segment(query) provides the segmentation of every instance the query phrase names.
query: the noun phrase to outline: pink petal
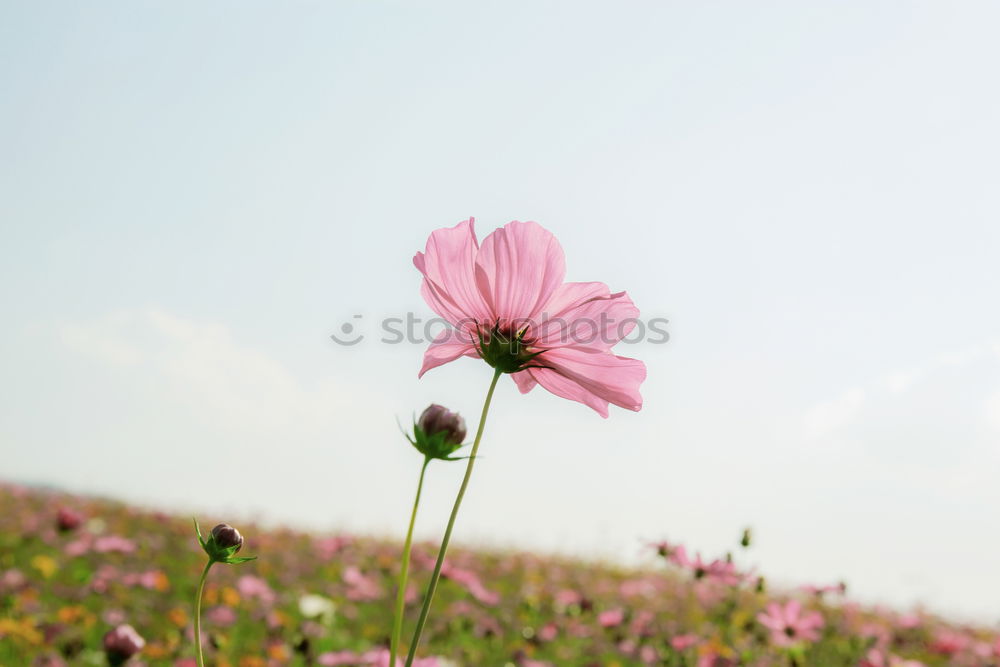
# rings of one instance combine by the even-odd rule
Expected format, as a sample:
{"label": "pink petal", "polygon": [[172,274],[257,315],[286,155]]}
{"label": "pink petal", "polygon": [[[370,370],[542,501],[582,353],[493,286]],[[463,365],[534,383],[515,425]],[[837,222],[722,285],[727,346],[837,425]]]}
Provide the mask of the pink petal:
{"label": "pink petal", "polygon": [[688,568],[694,563],[688,556],[685,546],[681,545],[675,548],[671,557],[672,562],[679,567],[684,568]]}
{"label": "pink petal", "polygon": [[608,403],[638,412],[643,402],[638,388],[646,376],[646,369],[643,362],[609,353],[569,347],[561,347],[543,353],[537,360],[546,368],[531,368],[530,373],[545,389],[558,396],[583,403],[594,409],[603,417],[608,417]]}
{"label": "pink petal", "polygon": [[795,625],[798,619],[801,608],[801,605],[798,600],[792,599],[787,602],[784,609],[784,618],[789,625]]}
{"label": "pink petal", "polygon": [[609,288],[602,282],[568,282],[562,284],[554,290],[551,296],[545,305],[543,311],[546,317],[551,318],[565,317],[566,312],[593,298],[599,298],[610,293]]}
{"label": "pink petal", "polygon": [[530,371],[524,370],[511,375],[519,390],[522,394],[526,394],[537,385],[537,381],[531,376]]}
{"label": "pink petal", "polygon": [[317,664],[326,667],[339,667],[345,665],[356,665],[364,658],[360,655],[350,651],[338,651],[336,652],[328,652],[320,654],[317,658]]}
{"label": "pink petal", "polygon": [[639,311],[625,292],[612,294],[605,284],[597,282],[587,283],[565,283],[558,287],[544,309],[540,323],[533,332],[538,347],[546,348],[569,345],[576,347],[607,351],[635,328]]}
{"label": "pink petal", "polygon": [[496,230],[486,237],[475,259],[476,282],[482,295],[496,319],[506,322],[534,319],[564,279],[565,261],[561,246],[552,234],[536,223],[514,221]]}
{"label": "pink petal", "polygon": [[438,229],[429,236],[424,252],[417,252],[413,260],[415,266],[424,276],[421,293],[428,305],[439,315],[455,326],[465,328],[468,320],[487,321],[491,315],[476,285],[474,266],[479,249],[474,230],[474,219],[470,218],[453,227]]}
{"label": "pink petal", "polygon": [[479,357],[471,337],[466,332],[455,329],[447,329],[437,336],[425,352],[423,364],[418,374],[419,379],[426,371],[454,360],[462,356]]}
{"label": "pink petal", "polygon": [[819,628],[823,627],[825,622],[821,613],[817,611],[813,611],[806,615],[800,622],[800,626],[811,628]]}
{"label": "pink petal", "polygon": [[775,632],[777,632],[784,629],[784,623],[777,619],[762,612],[758,614],[756,618],[761,625]]}

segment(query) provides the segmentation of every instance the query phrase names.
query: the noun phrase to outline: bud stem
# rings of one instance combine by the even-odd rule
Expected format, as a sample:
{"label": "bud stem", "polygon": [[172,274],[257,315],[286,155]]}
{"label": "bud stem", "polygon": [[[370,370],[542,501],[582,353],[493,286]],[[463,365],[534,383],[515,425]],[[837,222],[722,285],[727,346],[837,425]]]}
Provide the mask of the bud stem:
{"label": "bud stem", "polygon": [[425,595],[415,631],[410,645],[405,667],[412,667],[421,636],[436,589],[443,563],[460,506],[469,483],[483,433],[488,412],[497,383],[503,372],[499,369],[495,371],[487,393],[475,439],[468,460],[467,468],[453,507],[439,551],[432,576]]}
{"label": "bud stem", "polygon": [[414,526],[421,495],[425,472],[432,457],[425,457],[421,470],[403,551],[400,576],[398,586],[393,627],[390,646],[390,665],[396,665],[396,661],[402,629],[405,604],[405,598]]}
{"label": "bud stem", "polygon": [[205,566],[200,579],[196,597],[194,633],[194,640],[196,649],[197,667],[204,667],[204,662],[201,638],[201,607],[204,588],[208,573],[214,561],[210,558]]}

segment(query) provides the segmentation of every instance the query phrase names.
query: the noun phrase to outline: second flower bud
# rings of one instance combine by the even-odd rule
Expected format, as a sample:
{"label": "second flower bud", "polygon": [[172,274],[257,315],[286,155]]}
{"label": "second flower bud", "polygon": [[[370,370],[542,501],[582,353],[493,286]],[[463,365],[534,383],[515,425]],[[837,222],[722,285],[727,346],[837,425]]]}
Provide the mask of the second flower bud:
{"label": "second flower bud", "polygon": [[464,420],[460,415],[436,404],[432,404],[425,409],[414,425],[412,438],[406,437],[416,449],[428,459],[457,460],[451,455],[460,448],[466,435],[466,428]]}

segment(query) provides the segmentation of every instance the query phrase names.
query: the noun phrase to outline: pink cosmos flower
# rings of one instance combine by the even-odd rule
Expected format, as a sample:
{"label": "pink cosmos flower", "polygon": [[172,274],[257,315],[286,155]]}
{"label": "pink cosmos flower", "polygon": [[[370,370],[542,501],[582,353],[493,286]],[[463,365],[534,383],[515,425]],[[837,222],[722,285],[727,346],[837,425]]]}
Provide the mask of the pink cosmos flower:
{"label": "pink cosmos flower", "polygon": [[32,667],[67,667],[67,663],[60,657],[54,654],[48,654],[36,657],[32,664]]}
{"label": "pink cosmos flower", "polygon": [[613,354],[610,349],[633,330],[639,312],[625,292],[613,293],[601,282],[564,282],[565,265],[562,247],[551,233],[534,222],[512,222],[488,235],[480,246],[475,235],[472,217],[451,228],[437,229],[428,239],[425,251],[415,254],[414,264],[424,277],[421,294],[432,309],[454,327],[439,335],[426,350],[421,373],[464,356],[482,358],[495,369],[511,374],[520,391],[525,394],[538,384],[557,396],[580,402],[607,418],[609,403],[637,412],[643,404],[639,388],[647,373],[643,362]]}
{"label": "pink cosmos flower", "polygon": [[364,575],[358,567],[354,566],[348,566],[342,574],[342,579],[348,587],[346,597],[351,600],[356,601],[376,600],[383,596],[383,592],[376,578]]}
{"label": "pink cosmos flower", "polygon": [[583,600],[582,594],[575,590],[571,589],[563,589],[554,594],[554,600],[556,605],[564,608],[573,605],[581,604]]}
{"label": "pink cosmos flower", "polygon": [[479,578],[473,571],[459,568],[454,566],[449,562],[445,561],[441,570],[441,576],[456,582],[467,589],[473,597],[483,604],[493,606],[497,604],[500,600],[500,596],[498,593],[488,590],[483,584]]}
{"label": "pink cosmos flower", "polygon": [[846,593],[846,583],[842,582],[837,584],[825,585],[815,585],[809,584],[801,586],[800,588],[803,592],[810,593],[817,596],[822,596],[828,593],[835,594],[833,593],[842,594]]}
{"label": "pink cosmos flower", "polygon": [[89,533],[79,538],[68,543],[64,546],[64,551],[68,556],[75,557],[81,556],[89,552],[92,546],[93,540]]}
{"label": "pink cosmos flower", "polygon": [[682,547],[678,552],[678,564],[690,570],[694,575],[696,579],[706,579],[719,582],[726,585],[733,586],[741,583],[742,578],[736,570],[735,564],[727,560],[717,559],[710,561],[705,561],[699,552],[693,559],[688,559]]}
{"label": "pink cosmos flower", "polygon": [[317,664],[323,667],[339,667],[347,665],[356,665],[362,663],[362,657],[358,654],[352,651],[335,651],[333,652],[326,652],[319,655],[316,660]]}
{"label": "pink cosmos flower", "polygon": [[985,641],[975,641],[972,646],[971,649],[972,654],[983,659],[992,657],[993,651],[989,643]]}
{"label": "pink cosmos flower", "polygon": [[818,629],[823,627],[824,623],[822,616],[819,612],[814,611],[803,614],[801,605],[798,601],[793,599],[782,605],[778,602],[773,602],[767,605],[766,612],[759,613],[756,620],[771,631],[771,640],[775,645],[787,647],[802,641],[815,641],[819,639]]}
{"label": "pink cosmos flower", "polygon": [[598,614],[598,624],[606,628],[618,626],[622,624],[625,618],[625,613],[623,609],[619,608],[604,611]]}
{"label": "pink cosmos flower", "polygon": [[688,634],[684,634],[682,635],[676,635],[670,639],[670,643],[672,648],[677,651],[682,652],[696,645],[699,641],[698,635]]}
{"label": "pink cosmos flower", "polygon": [[641,638],[654,636],[656,633],[653,627],[653,623],[655,618],[655,614],[647,609],[636,613],[629,625],[629,633],[633,636]]}
{"label": "pink cosmos flower", "polygon": [[719,651],[712,649],[706,649],[704,652],[700,653],[696,665],[699,667],[736,667],[737,663],[734,659],[725,656]]}
{"label": "pink cosmos flower", "polygon": [[677,546],[665,540],[660,540],[662,541],[648,543],[648,546],[654,550],[660,557],[668,558],[673,552],[676,547]]}
{"label": "pink cosmos flower", "polygon": [[325,561],[331,560],[345,548],[353,543],[354,540],[352,536],[344,535],[339,535],[316,539],[315,546],[319,558]]}
{"label": "pink cosmos flower", "polygon": [[235,624],[238,619],[236,611],[227,606],[222,605],[210,608],[206,614],[209,621],[214,625],[222,627],[229,627]]}
{"label": "pink cosmos flower", "polygon": [[97,553],[105,553],[118,552],[128,554],[136,551],[136,546],[134,542],[127,538],[115,535],[110,535],[97,538],[94,543],[93,548]]}
{"label": "pink cosmos flower", "polygon": [[28,584],[28,579],[20,570],[14,569],[9,569],[0,574],[0,592],[6,593],[9,592],[15,592],[27,586]]}
{"label": "pink cosmos flower", "polygon": [[643,645],[639,650],[639,658],[645,665],[651,665],[660,663],[660,658],[659,654],[653,646],[647,645]]}
{"label": "pink cosmos flower", "polygon": [[944,655],[954,655],[964,650],[970,644],[970,638],[962,633],[950,630],[941,630],[936,633],[929,647],[932,652],[938,653]]}
{"label": "pink cosmos flower", "polygon": [[126,586],[136,586],[144,588],[148,590],[158,590],[168,585],[168,581],[165,574],[160,570],[152,570],[139,573],[129,573],[122,575],[119,579],[122,584]]}
{"label": "pink cosmos flower", "polygon": [[558,626],[554,623],[550,622],[540,628],[536,635],[537,639],[543,642],[550,642],[558,638],[559,632]]}
{"label": "pink cosmos flower", "polygon": [[[380,648],[362,653],[356,653],[352,651],[329,651],[316,657],[316,664],[326,667],[339,667],[343,665],[372,665],[372,667],[389,667],[389,649]],[[418,658],[413,661],[413,667],[440,667],[441,661],[434,657]],[[403,659],[396,658],[396,667],[402,667]]]}
{"label": "pink cosmos flower", "polygon": [[236,588],[241,595],[246,598],[258,598],[264,605],[269,605],[274,603],[276,599],[276,594],[264,579],[251,575],[244,575],[237,579]]}
{"label": "pink cosmos flower", "polygon": [[[391,667],[390,662],[391,655],[389,650],[384,648],[370,651],[366,653],[362,656],[362,664],[370,665],[373,667]],[[418,658],[412,663],[413,667],[440,667],[440,661],[435,657],[428,657],[422,659]],[[403,667],[404,662],[401,658],[397,658],[395,667]]]}
{"label": "pink cosmos flower", "polygon": [[688,570],[699,580],[706,579],[730,586],[737,586],[749,577],[738,572],[734,563],[724,559],[715,559],[711,561],[705,561],[699,552],[693,558],[688,555],[686,548],[682,545],[673,546],[665,542],[661,542],[653,545],[668,561],[680,568]]}
{"label": "pink cosmos flower", "polygon": [[900,658],[893,654],[884,652],[876,648],[871,648],[860,662],[859,667],[925,667],[923,662],[913,660],[907,660]]}
{"label": "pink cosmos flower", "polygon": [[619,585],[619,595],[623,597],[653,597],[658,594],[662,587],[663,581],[662,577],[650,576],[642,576],[644,577],[626,580]]}

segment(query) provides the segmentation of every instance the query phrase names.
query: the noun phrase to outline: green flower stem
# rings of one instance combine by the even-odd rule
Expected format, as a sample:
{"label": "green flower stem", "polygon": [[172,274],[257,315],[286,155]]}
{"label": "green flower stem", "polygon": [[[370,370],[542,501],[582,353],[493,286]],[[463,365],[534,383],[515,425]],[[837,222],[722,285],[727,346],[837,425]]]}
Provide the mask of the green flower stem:
{"label": "green flower stem", "polygon": [[403,551],[401,569],[398,587],[390,649],[390,664],[395,666],[402,629],[405,603],[406,588],[410,559],[413,532],[419,504],[426,470],[431,458],[426,456],[421,470]]}
{"label": "green flower stem", "polygon": [[415,631],[410,645],[405,667],[412,667],[413,662],[440,576],[440,573],[460,506],[469,483],[483,433],[488,412],[497,382],[502,374],[502,370],[496,370],[485,399],[478,428],[468,461],[467,468],[453,507],[439,551],[434,569],[425,595]]}
{"label": "green flower stem", "polygon": [[204,659],[202,650],[201,633],[201,609],[203,593],[205,584],[210,567],[213,565],[214,561],[209,559],[202,573],[197,592],[195,610],[194,638],[196,649],[196,654],[198,667],[204,667]]}

